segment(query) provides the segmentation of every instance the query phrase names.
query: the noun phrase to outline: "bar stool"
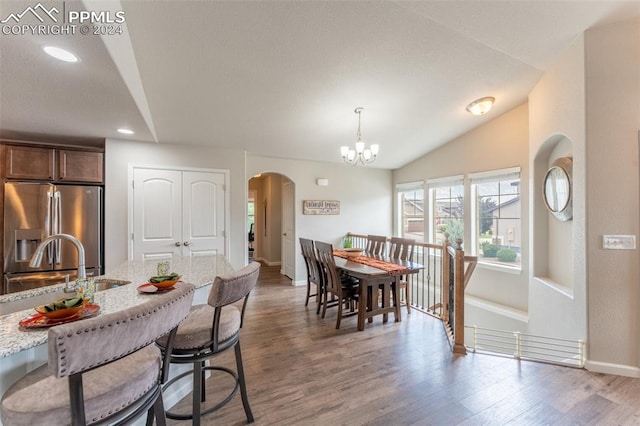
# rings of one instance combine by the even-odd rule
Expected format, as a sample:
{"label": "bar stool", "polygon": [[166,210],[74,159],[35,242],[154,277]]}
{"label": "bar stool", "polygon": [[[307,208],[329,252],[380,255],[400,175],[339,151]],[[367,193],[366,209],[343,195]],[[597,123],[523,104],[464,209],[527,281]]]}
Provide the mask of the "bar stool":
{"label": "bar stool", "polygon": [[67,425],[130,424],[135,419],[148,412],[147,424],[151,423],[153,414],[158,425],[166,425],[161,388],[161,351],[152,343],[166,333],[174,333],[179,322],[186,317],[192,304],[194,289],[192,284],[180,283],[173,291],[156,296],[145,303],[117,312],[52,327],[48,332],[48,364],[34,370],[13,384],[2,397],[1,408],[2,423],[6,426],[23,425]]}
{"label": "bar stool", "polygon": [[[210,291],[207,304],[197,305],[192,308],[186,320],[179,326],[171,350],[168,338],[164,337],[156,342],[165,355],[168,362],[176,364],[193,364],[192,370],[175,376],[162,387],[164,391],[186,375],[192,375],[193,380],[192,413],[183,414],[167,411],[166,416],[171,419],[184,420],[191,419],[194,426],[200,425],[201,416],[217,410],[233,399],[239,388],[248,423],[252,423],[254,419],[248,400],[239,340],[242,323],[247,300],[258,279],[260,263],[254,262],[236,272],[215,278]],[[200,404],[206,400],[204,375],[207,370],[223,371],[235,379],[235,386],[229,395],[222,401],[209,408],[203,410]],[[207,361],[232,348],[235,349],[237,372],[221,366],[204,365]],[[241,310],[231,304],[244,299]]]}

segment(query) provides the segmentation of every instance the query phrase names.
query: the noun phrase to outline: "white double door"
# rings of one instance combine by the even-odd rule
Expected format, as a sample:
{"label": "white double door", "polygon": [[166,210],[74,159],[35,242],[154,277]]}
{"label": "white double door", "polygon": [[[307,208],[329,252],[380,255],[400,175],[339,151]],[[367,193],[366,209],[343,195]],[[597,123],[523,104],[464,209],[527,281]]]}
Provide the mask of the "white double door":
{"label": "white double door", "polygon": [[226,254],[226,198],[225,194],[227,173],[143,168],[133,168],[132,227],[132,252],[134,260],[169,258],[175,255],[196,255]]}

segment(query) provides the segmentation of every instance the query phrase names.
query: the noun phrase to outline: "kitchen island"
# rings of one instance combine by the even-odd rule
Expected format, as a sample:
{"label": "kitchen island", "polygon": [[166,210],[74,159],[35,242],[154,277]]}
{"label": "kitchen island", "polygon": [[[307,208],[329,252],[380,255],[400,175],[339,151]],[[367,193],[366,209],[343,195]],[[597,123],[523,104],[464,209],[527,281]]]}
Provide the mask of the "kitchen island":
{"label": "kitchen island", "polygon": [[[0,316],[0,396],[4,393],[12,383],[34,369],[47,362],[47,328],[40,328],[25,330],[19,326],[19,321],[35,313],[33,308],[42,302],[35,302],[50,297],[51,302],[61,295],[64,283],[56,285],[0,296],[0,304],[20,303],[30,307],[23,310]],[[124,285],[95,293],[94,303],[100,305],[100,314],[115,312],[144,303],[155,294],[139,293],[137,287],[148,282],[149,277],[156,275],[158,259],[145,261],[127,261],[103,276],[98,277],[131,282]],[[193,304],[206,303],[210,287],[216,276],[233,272],[233,267],[223,255],[214,256],[174,257],[170,259],[170,271],[181,275],[181,281],[193,283],[196,287]],[[176,401],[166,401],[168,407]]]}

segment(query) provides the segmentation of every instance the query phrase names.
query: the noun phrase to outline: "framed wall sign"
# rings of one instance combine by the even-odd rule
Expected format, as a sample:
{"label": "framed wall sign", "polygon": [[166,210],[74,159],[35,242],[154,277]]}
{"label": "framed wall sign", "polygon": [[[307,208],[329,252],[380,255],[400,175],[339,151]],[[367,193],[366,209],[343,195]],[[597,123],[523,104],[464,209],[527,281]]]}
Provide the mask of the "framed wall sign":
{"label": "framed wall sign", "polygon": [[335,200],[303,200],[303,214],[308,215],[340,215],[340,202]]}

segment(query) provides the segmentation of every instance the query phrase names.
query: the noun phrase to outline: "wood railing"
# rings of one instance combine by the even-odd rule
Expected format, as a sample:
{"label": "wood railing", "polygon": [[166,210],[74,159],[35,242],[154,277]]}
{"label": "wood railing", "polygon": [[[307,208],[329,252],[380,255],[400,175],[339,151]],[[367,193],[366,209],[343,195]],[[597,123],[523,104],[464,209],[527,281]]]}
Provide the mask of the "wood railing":
{"label": "wood railing", "polygon": [[[442,245],[421,242],[417,242],[413,260],[425,267],[416,274],[412,274],[408,286],[410,304],[412,309],[418,310],[441,319],[448,335],[453,353],[466,354],[466,349],[464,342],[464,291],[475,268],[478,258],[474,256],[465,256],[462,246],[462,240],[456,240],[458,249],[454,249],[448,239]],[[353,247],[367,248],[367,235],[348,233]]]}

